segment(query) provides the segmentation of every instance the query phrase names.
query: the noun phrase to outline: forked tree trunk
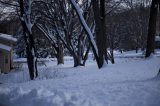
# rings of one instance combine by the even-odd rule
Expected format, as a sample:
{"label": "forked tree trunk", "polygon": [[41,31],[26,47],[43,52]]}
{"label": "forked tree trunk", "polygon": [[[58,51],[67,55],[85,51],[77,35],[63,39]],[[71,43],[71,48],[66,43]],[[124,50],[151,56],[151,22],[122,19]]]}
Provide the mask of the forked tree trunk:
{"label": "forked tree trunk", "polygon": [[93,35],[91,31],[86,23],[86,22],[83,16],[81,10],[80,12],[80,8],[75,1],[76,0],[70,0],[71,3],[76,12],[76,14],[77,14],[81,24],[83,28],[86,33],[91,47],[93,51],[93,53],[95,57],[98,67],[100,68],[99,63],[98,54],[98,50],[96,45],[94,39]]}
{"label": "forked tree trunk", "polygon": [[90,44],[93,51],[93,53],[95,57],[97,64],[99,68],[103,68],[102,67],[104,63],[105,57],[105,53],[107,53],[106,50],[106,44],[105,27],[105,0],[93,0],[93,7],[95,19],[96,27],[96,33],[97,45],[95,45],[95,43],[92,32],[91,31],[86,23],[86,22],[80,10],[80,8],[75,1],[76,0],[70,0],[77,14],[81,24],[83,26],[84,30],[86,33]]}
{"label": "forked tree trunk", "polygon": [[[26,43],[26,47],[27,61],[29,70],[30,78],[31,80],[35,79],[38,75],[37,66],[37,60],[35,56],[35,52],[34,41],[33,36],[31,32],[31,26],[30,29],[27,27],[27,24],[31,23],[27,21],[29,20],[26,18],[31,18],[26,16],[30,15],[31,14],[26,14],[26,12],[25,11],[29,11],[31,10],[26,10],[24,11],[24,1],[22,0],[19,1],[20,6],[21,20],[22,25],[23,29],[23,33],[25,42]],[[32,2],[28,0],[27,2],[28,4],[27,3],[28,8],[26,9],[32,8],[29,6],[31,6],[30,2]]]}

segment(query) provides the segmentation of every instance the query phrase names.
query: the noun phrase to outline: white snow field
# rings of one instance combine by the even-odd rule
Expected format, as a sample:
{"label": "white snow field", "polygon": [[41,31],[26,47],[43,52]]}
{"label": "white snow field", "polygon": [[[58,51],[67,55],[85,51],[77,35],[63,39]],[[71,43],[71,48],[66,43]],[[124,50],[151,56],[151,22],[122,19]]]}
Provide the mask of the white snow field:
{"label": "white snow field", "polygon": [[160,57],[152,56],[148,59],[140,58],[136,58],[132,55],[127,54],[128,58],[122,58],[125,54],[122,56],[116,56],[116,63],[112,65],[112,64],[105,65],[102,69],[98,70],[96,63],[92,60],[88,60],[85,67],[81,67],[73,68],[73,61],[65,61],[65,64],[57,66],[55,61],[50,61],[46,62],[46,66],[42,64],[38,67],[39,72],[39,76],[35,81],[30,81],[29,78],[27,68],[24,62],[20,69],[15,70],[8,74],[0,74],[0,91],[0,106],[160,106],[160,75],[157,75],[159,71],[160,67]]}

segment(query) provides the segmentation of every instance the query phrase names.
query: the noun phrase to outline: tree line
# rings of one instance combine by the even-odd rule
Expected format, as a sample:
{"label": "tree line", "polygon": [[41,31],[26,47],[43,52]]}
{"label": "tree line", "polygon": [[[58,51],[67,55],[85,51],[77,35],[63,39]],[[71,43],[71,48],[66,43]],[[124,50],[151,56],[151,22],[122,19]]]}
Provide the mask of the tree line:
{"label": "tree line", "polygon": [[155,44],[155,37],[157,29],[157,24],[159,20],[158,16],[160,8],[159,6],[160,2],[159,0],[117,0],[119,1],[111,0],[24,0],[8,0],[4,1],[1,1],[0,4],[9,6],[16,7],[17,16],[22,24],[17,28],[16,34],[19,38],[19,42],[17,48],[17,53],[21,54],[22,52],[27,57],[27,61],[31,80],[35,79],[38,75],[37,66],[37,57],[42,57],[49,54],[54,56],[57,60],[57,64],[64,64],[63,56],[67,54],[72,56],[74,61],[74,67],[82,65],[84,66],[87,60],[88,53],[92,51],[98,67],[102,68],[105,62],[111,61],[111,63],[114,63],[114,58],[113,49],[121,51],[126,50],[136,50],[137,53],[139,49],[146,50],[146,57],[149,57],[154,52]]}

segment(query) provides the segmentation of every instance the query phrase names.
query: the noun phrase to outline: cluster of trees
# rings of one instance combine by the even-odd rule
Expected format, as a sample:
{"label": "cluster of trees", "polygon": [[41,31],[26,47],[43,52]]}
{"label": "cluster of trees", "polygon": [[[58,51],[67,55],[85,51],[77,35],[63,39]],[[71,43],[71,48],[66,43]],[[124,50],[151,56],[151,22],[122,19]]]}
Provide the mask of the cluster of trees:
{"label": "cluster of trees", "polygon": [[[158,19],[157,17],[159,13],[159,0],[95,0],[24,0],[5,0],[0,2],[0,4],[7,5],[7,6],[16,7],[16,11],[15,14],[19,14],[16,17],[20,19],[21,25],[17,29],[16,34],[19,38],[17,53],[23,53],[26,55],[31,79],[35,79],[38,75],[37,68],[37,57],[41,57],[49,55],[49,54],[57,58],[57,64],[64,64],[63,56],[67,54],[72,56],[74,61],[74,67],[81,65],[85,65],[87,59],[88,53],[92,50],[98,67],[102,68],[105,62],[109,60],[114,63],[113,49],[122,51],[123,50],[136,50],[140,49],[144,50],[147,44],[146,57],[148,57],[154,50],[154,37],[156,33],[156,24]],[[19,48],[25,48],[25,49],[19,51]],[[25,50],[26,53],[22,52]]]}
{"label": "cluster of trees", "polygon": [[147,4],[143,2],[139,3],[138,1],[134,3],[130,3],[129,1],[125,4],[129,7],[124,10],[119,11],[121,12],[116,12],[108,14],[107,15],[107,20],[108,20],[106,24],[107,26],[107,33],[106,33],[109,38],[108,38],[111,44],[112,43],[114,49],[127,50],[134,50],[138,51],[138,49],[142,49],[143,51],[146,46],[147,31],[148,27],[149,13],[149,7],[145,5]]}

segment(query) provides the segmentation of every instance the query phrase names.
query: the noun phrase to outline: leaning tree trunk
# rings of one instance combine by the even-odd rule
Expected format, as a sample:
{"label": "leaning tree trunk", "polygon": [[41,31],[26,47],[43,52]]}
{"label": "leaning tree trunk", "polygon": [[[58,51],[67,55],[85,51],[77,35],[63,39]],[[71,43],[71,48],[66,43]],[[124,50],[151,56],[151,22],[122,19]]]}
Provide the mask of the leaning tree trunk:
{"label": "leaning tree trunk", "polygon": [[83,16],[81,11],[79,10],[81,10],[79,6],[75,1],[76,0],[70,0],[71,3],[76,12],[76,14],[77,14],[81,24],[83,28],[86,33],[91,47],[93,51],[93,53],[95,57],[98,67],[100,68],[99,63],[98,54],[98,50],[95,42],[94,39],[93,35],[90,29],[86,23],[86,22]]}
{"label": "leaning tree trunk", "polygon": [[[35,56],[35,52],[34,41],[33,36],[31,30],[32,26],[31,25],[30,15],[31,11],[31,2],[33,1],[29,0],[26,0],[25,3],[23,2],[25,1],[21,0],[19,2],[20,6],[21,20],[22,25],[23,29],[24,39],[26,44],[26,48],[27,60],[29,71],[31,81],[32,80],[38,76],[37,67],[37,60]],[[25,12],[24,9],[24,4],[25,4],[25,6],[29,8],[26,8]]]}
{"label": "leaning tree trunk", "polygon": [[155,40],[156,28],[156,24],[158,9],[158,4],[159,0],[152,0],[152,2],[150,10],[150,12],[149,25],[148,32],[147,45],[145,57],[148,57],[152,54],[150,53],[154,53],[155,44]]}

